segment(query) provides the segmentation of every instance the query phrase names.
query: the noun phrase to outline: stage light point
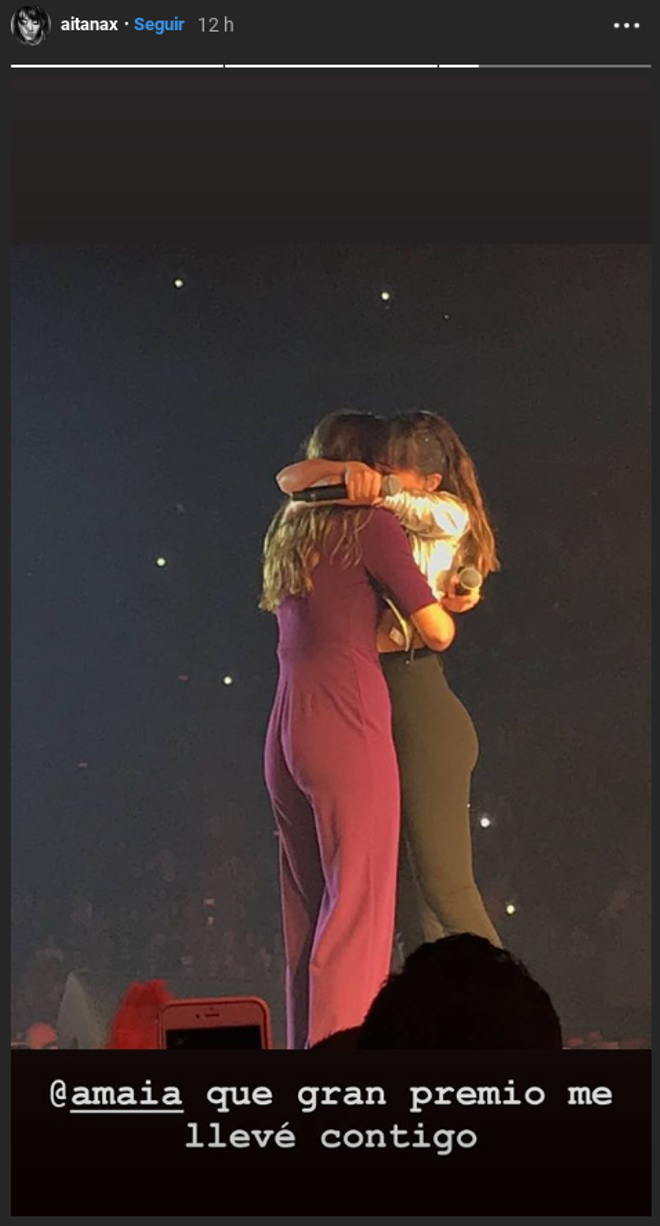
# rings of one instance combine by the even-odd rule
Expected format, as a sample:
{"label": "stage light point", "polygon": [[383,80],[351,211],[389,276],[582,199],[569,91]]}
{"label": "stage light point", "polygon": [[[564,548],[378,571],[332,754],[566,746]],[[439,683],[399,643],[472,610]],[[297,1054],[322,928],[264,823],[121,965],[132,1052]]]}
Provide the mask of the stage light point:
{"label": "stage light point", "polygon": [[384,302],[389,302],[392,298],[392,293],[388,290],[382,290],[380,296],[381,300]]}
{"label": "stage light point", "polygon": [[225,675],[223,678],[223,683],[225,686],[229,686],[233,684],[233,677],[230,675]]}
{"label": "stage light point", "polygon": [[505,908],[506,914],[511,916],[515,914],[517,909],[513,903],[508,903]]}
{"label": "stage light point", "polygon": [[485,829],[491,826],[491,819],[485,814],[480,817],[480,826]]}
{"label": "stage light point", "polygon": [[180,278],[175,278],[174,281],[174,287],[178,289],[183,288],[184,286],[184,281]]}
{"label": "stage light point", "polygon": [[167,560],[161,556],[156,559],[156,566],[163,569],[167,564]]}

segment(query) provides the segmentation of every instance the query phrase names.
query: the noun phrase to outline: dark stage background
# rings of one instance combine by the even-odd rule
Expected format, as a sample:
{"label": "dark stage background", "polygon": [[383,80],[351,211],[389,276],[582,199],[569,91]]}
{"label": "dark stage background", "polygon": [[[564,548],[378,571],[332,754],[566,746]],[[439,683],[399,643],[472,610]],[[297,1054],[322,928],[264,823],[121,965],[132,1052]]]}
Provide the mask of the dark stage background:
{"label": "dark stage background", "polygon": [[54,1021],[63,979],[74,966],[104,967],[121,979],[165,976],[194,989],[257,991],[271,1001],[281,1036],[282,968],[274,829],[261,776],[261,747],[275,681],[275,619],[258,611],[261,539],[279,498],[273,479],[320,415],[340,406],[392,413],[424,407],[449,417],[475,458],[499,535],[504,570],[488,582],[484,605],[465,619],[445,663],[451,683],[473,714],[482,745],[472,802],[477,874],[494,918],[511,947],[551,991],[569,1035],[598,1030],[613,1041],[648,1036],[649,832],[649,250],[640,246],[229,247],[212,250],[25,246],[14,248],[14,605],[13,1034],[37,1020]]}

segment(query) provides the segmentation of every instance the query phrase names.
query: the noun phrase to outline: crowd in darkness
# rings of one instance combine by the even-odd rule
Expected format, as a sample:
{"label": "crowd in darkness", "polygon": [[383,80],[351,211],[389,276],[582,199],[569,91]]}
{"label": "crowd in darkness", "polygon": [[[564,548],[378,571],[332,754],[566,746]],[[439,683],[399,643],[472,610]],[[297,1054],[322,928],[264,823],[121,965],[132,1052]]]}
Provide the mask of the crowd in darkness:
{"label": "crowd in darkness", "polygon": [[[172,850],[162,846],[147,860],[135,860],[128,868],[121,901],[95,900],[81,892],[72,896],[59,928],[49,934],[21,965],[16,965],[12,986],[12,1034],[16,1041],[36,1020],[55,1025],[66,977],[72,970],[87,970],[97,977],[124,984],[162,978],[168,981],[175,993],[183,996],[250,994],[262,995],[271,1005],[275,1033],[279,1033],[282,1024],[281,1001],[283,974],[283,954],[277,897],[273,891],[271,913],[264,908],[272,867],[233,854],[224,859],[206,854],[195,867],[180,861]],[[212,844],[203,850],[212,853]],[[255,906],[257,892],[261,902]]]}
{"label": "crowd in darkness", "polygon": [[[263,842],[260,850],[229,849],[221,817],[209,818],[198,856],[178,854],[165,845],[127,864],[120,897],[74,893],[60,912],[59,924],[14,966],[12,981],[12,1038],[18,1042],[37,1021],[54,1027],[67,974],[83,968],[126,984],[164,977],[176,995],[257,995],[269,1001],[276,1044],[283,1043],[283,951],[276,881],[276,849]],[[650,1045],[650,1005],[646,949],[639,948],[638,932],[649,931],[650,872],[632,860],[622,868],[620,879],[590,922],[575,922],[575,915],[553,916],[542,906],[526,903],[523,914],[506,915],[506,899],[516,895],[515,883],[502,855],[494,859],[491,851],[490,875],[482,876],[486,903],[499,930],[552,994],[570,1046]],[[399,968],[408,951],[396,935],[392,968]]]}
{"label": "crowd in darkness", "polygon": [[[135,802],[118,818],[113,763],[73,771],[66,802],[79,813],[86,795],[95,798],[95,820],[84,826],[77,818],[68,843],[64,826],[60,842],[51,846],[48,890],[38,889],[35,874],[19,874],[13,898],[12,1036],[15,1041],[36,1021],[54,1026],[67,974],[81,968],[124,985],[163,977],[177,996],[257,994],[271,1005],[275,1041],[284,1044],[283,960],[275,828],[260,774],[260,755],[270,687],[269,679],[245,674],[229,692],[219,686],[228,703],[220,737],[217,730],[218,699],[212,692],[199,698],[182,683],[177,735],[165,744],[172,773],[163,787],[158,773],[145,774],[143,740],[122,770]],[[559,869],[544,878],[541,857],[557,855],[552,783],[527,793],[515,760],[505,752],[507,735],[477,711],[483,756],[474,781],[471,810],[476,874],[489,912],[504,941],[548,990],[562,1020],[565,1037],[588,1043],[650,1042],[650,870],[637,824],[621,831],[615,863],[607,860],[607,873],[586,873],[580,890],[569,890]],[[600,793],[582,787],[585,809],[573,832],[573,850],[582,865],[598,854],[599,825],[590,815]],[[397,969],[410,951],[396,938],[392,964]]]}

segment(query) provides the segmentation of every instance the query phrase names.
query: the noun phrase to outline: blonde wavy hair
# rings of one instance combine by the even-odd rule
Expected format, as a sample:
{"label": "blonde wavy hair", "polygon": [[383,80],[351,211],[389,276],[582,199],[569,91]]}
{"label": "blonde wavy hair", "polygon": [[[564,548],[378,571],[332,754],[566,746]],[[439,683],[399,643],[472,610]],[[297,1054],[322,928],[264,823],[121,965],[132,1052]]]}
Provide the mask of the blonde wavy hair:
{"label": "blonde wavy hair", "polygon": [[[313,571],[323,557],[340,560],[342,566],[348,567],[359,562],[361,555],[359,536],[372,514],[369,508],[354,508],[347,506],[317,506],[305,504],[293,509],[288,501],[277,512],[267,531],[263,548],[263,582],[259,608],[274,613],[287,596],[302,597],[313,591]],[[321,458],[341,461],[358,460],[373,467],[377,464],[383,447],[385,422],[376,415],[349,411],[338,411],[327,416],[318,424],[305,446],[306,459]]]}

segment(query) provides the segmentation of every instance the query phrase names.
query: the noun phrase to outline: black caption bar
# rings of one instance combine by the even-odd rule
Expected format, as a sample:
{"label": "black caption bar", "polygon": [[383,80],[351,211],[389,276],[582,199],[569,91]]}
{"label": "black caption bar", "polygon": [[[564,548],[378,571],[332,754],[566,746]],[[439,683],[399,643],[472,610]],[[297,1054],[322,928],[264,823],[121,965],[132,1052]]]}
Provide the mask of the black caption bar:
{"label": "black caption bar", "polygon": [[61,1052],[40,1056],[13,1052],[13,1214],[116,1214],[287,1213],[430,1213],[644,1215],[650,1212],[649,1098],[650,1052],[475,1053],[427,1052],[293,1053],[123,1052]]}
{"label": "black caption bar", "polygon": [[23,38],[12,21],[10,58],[14,67],[67,66],[207,66],[235,70],[259,68],[414,68],[431,71],[498,66],[610,66],[647,64],[650,32],[650,6],[643,0],[620,0],[583,11],[585,6],[563,4],[539,7],[531,4],[436,6],[415,3],[390,9],[374,4],[315,5],[299,11],[276,3],[258,8],[246,4],[200,5],[191,13],[190,5],[142,10],[110,2],[106,11],[74,13],[60,5],[44,5],[48,26],[45,37]]}

